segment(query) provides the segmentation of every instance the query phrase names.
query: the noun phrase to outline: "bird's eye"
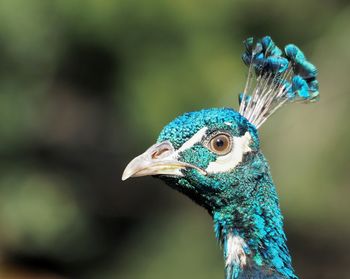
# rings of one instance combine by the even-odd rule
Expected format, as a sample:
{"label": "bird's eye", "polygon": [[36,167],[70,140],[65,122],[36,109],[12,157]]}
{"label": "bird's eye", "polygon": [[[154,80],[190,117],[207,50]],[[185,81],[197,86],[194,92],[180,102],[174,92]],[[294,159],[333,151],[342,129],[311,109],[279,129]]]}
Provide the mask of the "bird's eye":
{"label": "bird's eye", "polygon": [[219,155],[224,155],[230,152],[232,147],[232,141],[229,135],[221,133],[216,135],[209,141],[209,149],[215,153]]}

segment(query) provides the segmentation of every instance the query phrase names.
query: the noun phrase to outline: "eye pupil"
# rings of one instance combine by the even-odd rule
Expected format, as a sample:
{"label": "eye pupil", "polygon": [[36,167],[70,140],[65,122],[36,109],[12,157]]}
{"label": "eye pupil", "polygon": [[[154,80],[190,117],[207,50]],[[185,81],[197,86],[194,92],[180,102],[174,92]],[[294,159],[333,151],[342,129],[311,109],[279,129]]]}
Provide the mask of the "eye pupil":
{"label": "eye pupil", "polygon": [[216,139],[216,146],[220,148],[221,147],[223,147],[225,143],[224,142],[221,138],[217,138],[219,139]]}

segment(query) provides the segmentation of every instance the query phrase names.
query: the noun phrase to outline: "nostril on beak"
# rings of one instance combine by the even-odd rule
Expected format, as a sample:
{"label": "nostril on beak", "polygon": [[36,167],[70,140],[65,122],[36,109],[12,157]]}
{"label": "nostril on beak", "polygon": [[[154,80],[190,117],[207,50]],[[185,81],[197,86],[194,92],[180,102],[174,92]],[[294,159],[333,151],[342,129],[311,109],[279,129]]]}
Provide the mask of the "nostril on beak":
{"label": "nostril on beak", "polygon": [[159,159],[165,157],[166,157],[167,153],[171,150],[169,148],[165,147],[164,148],[157,150],[154,151],[151,156],[152,159]]}

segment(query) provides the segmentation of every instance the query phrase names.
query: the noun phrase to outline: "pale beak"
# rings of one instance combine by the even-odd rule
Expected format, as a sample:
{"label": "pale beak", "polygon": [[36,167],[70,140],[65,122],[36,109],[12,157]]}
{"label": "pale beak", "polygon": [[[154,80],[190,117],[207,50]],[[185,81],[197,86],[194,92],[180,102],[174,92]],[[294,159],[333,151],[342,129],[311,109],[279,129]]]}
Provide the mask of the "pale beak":
{"label": "pale beak", "polygon": [[142,154],[135,158],[128,164],[123,173],[122,178],[123,181],[131,177],[147,176],[154,175],[164,175],[183,176],[182,170],[186,168],[193,168],[198,170],[202,174],[206,175],[205,171],[193,165],[183,162],[177,160],[178,154],[172,145],[169,141],[163,141],[165,142],[158,143],[152,146]]}

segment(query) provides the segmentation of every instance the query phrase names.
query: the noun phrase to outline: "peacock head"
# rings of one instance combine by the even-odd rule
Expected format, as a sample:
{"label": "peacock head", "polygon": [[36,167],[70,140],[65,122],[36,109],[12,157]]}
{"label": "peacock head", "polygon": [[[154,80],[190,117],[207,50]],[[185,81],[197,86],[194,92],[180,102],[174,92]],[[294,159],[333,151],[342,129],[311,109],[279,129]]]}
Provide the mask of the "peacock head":
{"label": "peacock head", "polygon": [[229,194],[232,190],[232,186],[241,187],[243,181],[256,174],[264,168],[264,166],[254,166],[255,158],[259,152],[259,142],[257,130],[247,119],[233,109],[227,108],[213,108],[182,114],[163,128],[156,143],[129,163],[123,174],[123,180],[131,177],[151,175],[156,176],[164,180],[172,187],[184,193],[211,212],[225,205],[229,200]]}
{"label": "peacock head", "polygon": [[242,56],[243,61],[249,68],[248,77],[244,92],[239,95],[239,111],[227,108],[215,108],[186,113],[172,121],[162,130],[156,144],[150,147],[147,151],[130,162],[123,174],[123,180],[135,176],[151,175],[160,177],[171,186],[184,193],[205,207],[210,211],[229,203],[241,202],[241,197],[237,197],[235,193],[250,193],[240,188],[255,184],[250,182],[263,173],[268,171],[268,165],[259,150],[259,140],[257,130],[273,113],[285,103],[304,102],[312,102],[318,99],[319,94],[316,67],[308,61],[303,53],[299,48],[292,44],[287,45],[283,51],[275,45],[268,35],[259,40],[255,41],[251,37],[244,41],[245,51]]}
{"label": "peacock head", "polygon": [[226,278],[296,278],[291,263],[291,259],[285,242],[286,238],[283,229],[282,216],[280,212],[277,194],[269,170],[269,165],[260,151],[260,144],[257,129],[277,110],[284,104],[299,102],[307,103],[317,100],[319,96],[316,67],[308,61],[299,48],[292,44],[287,45],[282,52],[268,36],[256,41],[249,37],[245,42],[245,51],[242,57],[244,62],[249,68],[247,83],[243,92],[239,96],[239,112],[229,108],[212,108],[183,114],[164,127],[159,136],[157,142],[142,154],[131,161],[124,171],[123,180],[131,177],[151,175],[159,177],[172,187],[182,192],[207,209],[213,218],[216,235],[223,245],[225,264]]}

